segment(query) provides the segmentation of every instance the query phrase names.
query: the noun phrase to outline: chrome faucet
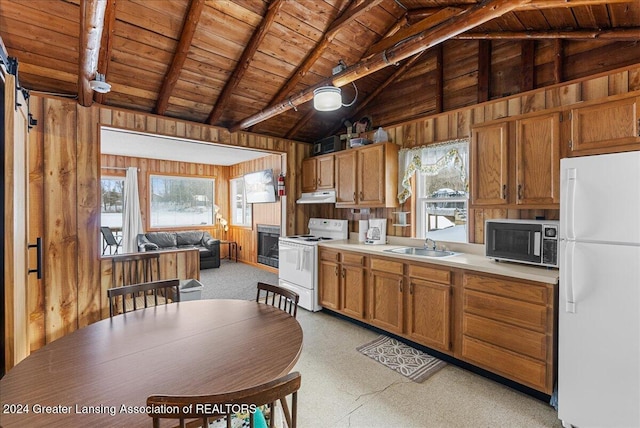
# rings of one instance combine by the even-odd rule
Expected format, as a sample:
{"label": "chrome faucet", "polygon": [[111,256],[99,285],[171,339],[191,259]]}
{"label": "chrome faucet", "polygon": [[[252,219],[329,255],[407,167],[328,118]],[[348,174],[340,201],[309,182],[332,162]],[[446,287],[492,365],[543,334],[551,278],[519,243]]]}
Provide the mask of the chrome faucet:
{"label": "chrome faucet", "polygon": [[436,241],[430,238],[426,238],[424,246],[425,250],[426,249],[436,250]]}

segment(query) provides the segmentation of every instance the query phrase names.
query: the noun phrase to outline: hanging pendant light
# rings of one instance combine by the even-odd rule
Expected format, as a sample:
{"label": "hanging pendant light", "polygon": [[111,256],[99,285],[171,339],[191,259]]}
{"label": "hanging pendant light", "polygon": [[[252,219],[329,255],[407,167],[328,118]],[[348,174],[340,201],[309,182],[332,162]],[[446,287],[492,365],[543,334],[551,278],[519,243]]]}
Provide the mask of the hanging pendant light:
{"label": "hanging pendant light", "polygon": [[314,108],[319,111],[333,111],[338,109],[342,106],[341,89],[334,86],[323,86],[318,88],[313,91],[314,95]]}

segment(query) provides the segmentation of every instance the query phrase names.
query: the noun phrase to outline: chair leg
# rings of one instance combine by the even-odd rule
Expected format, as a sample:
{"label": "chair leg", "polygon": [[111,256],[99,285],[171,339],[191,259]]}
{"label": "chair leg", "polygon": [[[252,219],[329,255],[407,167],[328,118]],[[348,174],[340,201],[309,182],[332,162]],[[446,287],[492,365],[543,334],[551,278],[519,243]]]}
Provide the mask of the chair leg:
{"label": "chair leg", "polygon": [[282,406],[285,417],[286,423],[287,423],[287,427],[292,427],[292,420],[288,405],[285,397],[282,398],[280,398],[280,402]]}

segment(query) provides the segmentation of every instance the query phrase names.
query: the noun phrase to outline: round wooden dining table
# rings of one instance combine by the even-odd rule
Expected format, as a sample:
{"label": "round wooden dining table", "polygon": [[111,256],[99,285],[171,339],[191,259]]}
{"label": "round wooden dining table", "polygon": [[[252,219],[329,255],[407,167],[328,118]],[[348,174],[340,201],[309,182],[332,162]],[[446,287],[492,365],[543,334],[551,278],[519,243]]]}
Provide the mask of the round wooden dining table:
{"label": "round wooden dining table", "polygon": [[10,370],[0,381],[0,399],[2,406],[0,424],[4,427],[58,426],[71,427],[100,426],[151,426],[152,422],[146,411],[146,398],[154,394],[193,395],[226,392],[257,385],[272,380],[290,372],[298,359],[302,348],[302,329],[296,319],[280,309],[253,301],[216,299],[180,302],[130,312],[97,322],[63,337],[34,352]]}

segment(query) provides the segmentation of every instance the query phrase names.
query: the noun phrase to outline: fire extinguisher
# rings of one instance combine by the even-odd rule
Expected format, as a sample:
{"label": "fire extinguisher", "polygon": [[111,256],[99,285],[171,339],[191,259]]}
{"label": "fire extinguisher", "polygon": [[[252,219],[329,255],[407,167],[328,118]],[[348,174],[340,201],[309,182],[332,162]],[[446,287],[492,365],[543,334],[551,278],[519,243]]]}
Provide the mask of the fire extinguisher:
{"label": "fire extinguisher", "polygon": [[285,186],[285,175],[282,173],[280,173],[277,182],[278,196],[284,196],[286,195]]}

